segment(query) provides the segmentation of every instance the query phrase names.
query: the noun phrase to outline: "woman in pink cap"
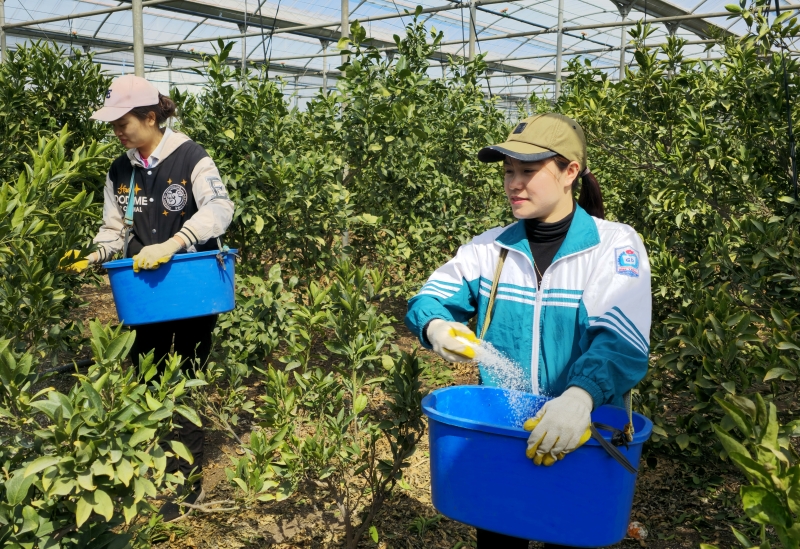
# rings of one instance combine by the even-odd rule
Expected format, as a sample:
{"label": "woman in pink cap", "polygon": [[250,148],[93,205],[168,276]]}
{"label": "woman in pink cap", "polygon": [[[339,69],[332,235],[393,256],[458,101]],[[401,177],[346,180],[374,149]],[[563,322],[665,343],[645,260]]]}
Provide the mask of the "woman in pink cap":
{"label": "woman in pink cap", "polygon": [[[153,85],[141,77],[127,75],[115,79],[106,94],[104,106],[92,115],[92,119],[110,123],[114,133],[128,150],[113,162],[107,175],[104,194],[103,224],[94,240],[97,250],[67,268],[77,272],[91,264],[105,262],[124,248],[134,263],[134,270],[156,269],[177,253],[217,249],[217,238],[224,233],[232,219],[234,207],[213,161],[202,147],[183,134],[164,127],[165,122],[175,114],[176,104],[168,97],[161,95]],[[172,351],[187,360],[202,364],[208,359],[217,315],[146,325],[136,327],[137,337],[130,356],[135,357],[152,351],[163,367],[165,356]],[[172,439],[182,441],[193,454],[195,467],[202,470],[204,431],[181,416],[175,414],[175,423],[181,427],[173,432]],[[167,468],[168,472],[181,471],[187,478],[192,468],[188,462],[173,457]],[[126,233],[123,221],[127,205],[132,196],[135,202],[132,231]],[[177,518],[183,511],[173,502],[164,505],[161,510],[166,521]],[[193,503],[203,498],[202,488],[197,481],[185,501]]]}

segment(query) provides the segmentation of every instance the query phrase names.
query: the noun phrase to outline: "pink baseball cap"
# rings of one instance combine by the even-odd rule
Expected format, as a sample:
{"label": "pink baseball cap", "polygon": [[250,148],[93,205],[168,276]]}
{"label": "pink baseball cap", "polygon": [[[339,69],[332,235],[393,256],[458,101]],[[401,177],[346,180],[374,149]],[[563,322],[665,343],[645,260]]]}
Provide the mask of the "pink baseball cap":
{"label": "pink baseball cap", "polygon": [[143,78],[132,75],[124,75],[114,80],[106,94],[104,106],[92,115],[90,119],[106,122],[111,122],[119,119],[136,107],[152,106],[159,103],[159,93],[156,87]]}

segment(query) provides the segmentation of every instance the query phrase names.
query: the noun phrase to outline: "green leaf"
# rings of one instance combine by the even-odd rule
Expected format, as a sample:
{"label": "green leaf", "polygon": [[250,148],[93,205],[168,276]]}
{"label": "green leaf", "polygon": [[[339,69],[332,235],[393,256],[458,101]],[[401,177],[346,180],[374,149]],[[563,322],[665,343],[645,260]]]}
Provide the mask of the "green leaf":
{"label": "green leaf", "polygon": [[116,465],[116,475],[117,479],[121,481],[126,487],[129,485],[134,473],[134,470],[129,460],[124,458]]}
{"label": "green leaf", "polygon": [[260,235],[263,230],[264,226],[264,221],[262,217],[261,216],[257,216],[255,221],[255,225],[254,228],[256,233]]}
{"label": "green leaf", "polygon": [[106,492],[101,489],[98,489],[92,493],[94,502],[92,508],[97,513],[102,516],[108,521],[109,521],[113,518],[114,510],[112,499]]}
{"label": "green leaf", "polygon": [[750,437],[752,434],[752,424],[750,418],[736,406],[714,395],[714,399],[733,421],[737,427],[746,437]]}
{"label": "green leaf", "polygon": [[43,456],[36,459],[26,467],[24,474],[25,476],[34,475],[47,468],[61,462],[61,457],[52,455],[50,456]]}
{"label": "green leaf", "polygon": [[174,410],[196,425],[202,428],[202,422],[199,416],[196,411],[184,405],[179,405]]}
{"label": "green leaf", "polygon": [[683,433],[676,437],[676,442],[680,448],[681,450],[685,450],[688,446],[690,442],[689,434]]}
{"label": "green leaf", "polygon": [[753,545],[747,537],[745,536],[735,528],[731,526],[731,530],[732,530],[734,535],[737,540],[742,546],[742,547],[746,549],[750,549]]}
{"label": "green leaf", "polygon": [[373,525],[371,525],[369,529],[369,533],[374,543],[378,543],[379,541],[379,537],[377,528]]}
{"label": "green leaf", "polygon": [[742,13],[742,8],[737,4],[727,4],[726,6],[725,4],[725,9],[731,13],[740,14]]}
{"label": "green leaf", "polygon": [[228,129],[223,132],[225,136],[226,136],[230,139],[234,139],[235,137],[235,135],[233,131],[229,129]]}
{"label": "green leaf", "polygon": [[781,503],[780,499],[765,488],[760,486],[745,486],[740,489],[740,494],[742,499],[742,503],[745,513],[755,522],[762,524],[769,524],[785,528],[791,526],[791,516]]}
{"label": "green leaf", "polygon": [[91,498],[91,492],[88,492],[81,495],[77,502],[76,509],[76,523],[79,528],[87,521],[91,514],[93,499],[90,503],[89,498]]}
{"label": "green leaf", "polygon": [[131,446],[136,446],[143,442],[148,441],[154,437],[156,432],[155,428],[142,427],[137,430],[131,437],[128,443]]}
{"label": "green leaf", "polygon": [[716,425],[712,425],[715,432],[723,447],[729,456],[733,454],[739,454],[749,458],[750,455],[745,446],[740,443],[732,437],[720,427]]}
{"label": "green leaf", "polygon": [[5,483],[6,497],[7,501],[10,506],[14,507],[22,503],[26,498],[29,488],[36,478],[34,475],[26,476],[22,470],[17,470],[13,475],[9,481]]}
{"label": "green leaf", "polygon": [[776,367],[769,370],[765,376],[763,380],[765,382],[769,381],[773,379],[780,378],[784,375],[791,372],[787,368]]}
{"label": "green leaf", "polygon": [[169,444],[173,452],[179,457],[183,459],[189,463],[189,464],[193,464],[194,460],[193,456],[186,446],[182,443],[178,441],[174,441],[170,440]]}
{"label": "green leaf", "polygon": [[361,394],[355,398],[353,405],[354,412],[357,414],[364,410],[368,403],[368,396]]}

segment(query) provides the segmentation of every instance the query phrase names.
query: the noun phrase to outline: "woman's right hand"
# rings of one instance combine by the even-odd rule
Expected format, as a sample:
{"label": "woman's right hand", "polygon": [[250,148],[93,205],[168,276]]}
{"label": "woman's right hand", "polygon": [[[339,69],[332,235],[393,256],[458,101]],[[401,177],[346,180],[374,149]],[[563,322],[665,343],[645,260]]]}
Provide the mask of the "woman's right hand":
{"label": "woman's right hand", "polygon": [[[475,349],[481,342],[469,328],[462,323],[447,321],[440,319],[434,319],[428,325],[426,335],[434,351],[449,362],[466,362],[475,358]],[[467,342],[461,341],[460,339],[466,340]]]}
{"label": "woman's right hand", "polygon": [[91,253],[83,259],[76,261],[69,261],[80,256],[80,252],[77,250],[70,250],[64,255],[60,261],[60,269],[68,272],[79,273],[88,268],[88,266],[97,262],[99,258],[99,254],[96,251]]}

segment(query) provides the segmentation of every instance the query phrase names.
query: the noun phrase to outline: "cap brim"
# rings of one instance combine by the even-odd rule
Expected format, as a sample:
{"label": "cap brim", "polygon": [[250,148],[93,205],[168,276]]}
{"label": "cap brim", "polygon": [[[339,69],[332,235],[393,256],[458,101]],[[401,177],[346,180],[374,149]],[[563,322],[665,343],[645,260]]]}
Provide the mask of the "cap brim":
{"label": "cap brim", "polygon": [[112,122],[121,118],[126,114],[131,111],[131,108],[125,107],[103,107],[91,115],[90,119],[105,122]]}
{"label": "cap brim", "polygon": [[499,162],[504,160],[506,156],[525,162],[536,162],[557,156],[558,153],[532,144],[514,141],[508,141],[502,144],[485,147],[478,152],[478,159],[483,162]]}

